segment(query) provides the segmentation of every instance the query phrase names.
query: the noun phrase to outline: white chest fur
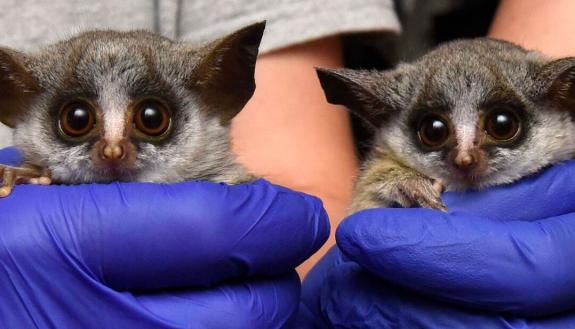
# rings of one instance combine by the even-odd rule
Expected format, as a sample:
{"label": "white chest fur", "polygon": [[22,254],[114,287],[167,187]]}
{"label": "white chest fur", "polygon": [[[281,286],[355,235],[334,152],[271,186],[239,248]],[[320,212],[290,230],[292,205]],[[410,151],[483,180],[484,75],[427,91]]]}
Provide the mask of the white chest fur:
{"label": "white chest fur", "polygon": [[12,145],[12,130],[9,128],[5,126],[0,123],[0,149]]}

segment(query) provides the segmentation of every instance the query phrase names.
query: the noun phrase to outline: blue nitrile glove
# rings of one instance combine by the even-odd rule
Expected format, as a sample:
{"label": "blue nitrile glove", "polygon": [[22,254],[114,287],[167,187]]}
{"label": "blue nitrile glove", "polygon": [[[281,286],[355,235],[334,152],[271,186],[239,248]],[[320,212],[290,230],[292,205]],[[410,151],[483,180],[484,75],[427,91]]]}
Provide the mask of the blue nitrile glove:
{"label": "blue nitrile glove", "polygon": [[460,194],[446,192],[444,199],[449,209],[449,214],[427,209],[371,209],[352,215],[341,224],[336,233],[339,250],[334,248],[310,273],[304,282],[302,296],[304,306],[301,313],[309,328],[530,328],[575,328],[575,161],[570,161],[514,184],[481,192]]}
{"label": "blue nitrile glove", "polygon": [[[300,284],[294,268],[318,249],[328,237],[329,221],[319,199],[259,180],[253,183],[234,186],[207,182],[194,182],[171,184],[119,183],[107,185],[51,186],[18,185],[8,197],[0,199],[0,328],[250,328],[281,328],[288,325],[297,311]],[[0,154],[0,162],[16,164],[20,161],[14,150],[2,150]]]}

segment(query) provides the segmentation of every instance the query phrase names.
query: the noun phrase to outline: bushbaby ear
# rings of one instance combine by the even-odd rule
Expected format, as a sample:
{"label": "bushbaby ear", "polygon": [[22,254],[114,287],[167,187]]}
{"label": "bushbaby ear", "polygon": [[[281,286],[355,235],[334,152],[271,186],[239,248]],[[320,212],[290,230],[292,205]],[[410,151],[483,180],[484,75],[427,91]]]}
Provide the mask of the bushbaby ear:
{"label": "bushbaby ear", "polygon": [[255,84],[254,71],[260,43],[265,27],[265,22],[261,22],[243,28],[210,44],[201,50],[200,61],[194,72],[192,81],[195,87],[199,89],[199,94],[209,114],[219,117],[222,123],[226,124],[239,113],[252,96],[255,90]]}
{"label": "bushbaby ear", "polygon": [[569,57],[552,61],[544,66],[540,74],[540,78],[544,81],[546,81],[546,87],[545,85],[546,94],[545,98],[559,108],[575,111],[575,57]]}
{"label": "bushbaby ear", "polygon": [[15,127],[19,117],[25,109],[26,103],[33,96],[37,89],[37,85],[35,80],[29,72],[25,68],[26,55],[13,50],[4,48],[0,48],[0,122],[10,127]]}
{"label": "bushbaby ear", "polygon": [[317,73],[328,102],[333,104],[346,106],[352,113],[363,119],[374,128],[378,127],[393,108],[393,102],[385,102],[390,99],[385,95],[385,91],[378,89],[378,84],[384,83],[383,75],[378,72],[371,71],[344,69],[334,69],[316,68]]}

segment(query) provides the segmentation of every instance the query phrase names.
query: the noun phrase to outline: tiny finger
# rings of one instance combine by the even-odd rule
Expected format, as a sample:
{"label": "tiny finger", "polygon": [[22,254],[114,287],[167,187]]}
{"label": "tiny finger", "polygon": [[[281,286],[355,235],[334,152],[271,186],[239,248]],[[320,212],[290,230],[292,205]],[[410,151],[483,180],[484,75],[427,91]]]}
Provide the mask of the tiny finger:
{"label": "tiny finger", "polygon": [[37,183],[41,185],[49,185],[53,182],[52,181],[50,177],[43,176],[38,178],[37,179]]}

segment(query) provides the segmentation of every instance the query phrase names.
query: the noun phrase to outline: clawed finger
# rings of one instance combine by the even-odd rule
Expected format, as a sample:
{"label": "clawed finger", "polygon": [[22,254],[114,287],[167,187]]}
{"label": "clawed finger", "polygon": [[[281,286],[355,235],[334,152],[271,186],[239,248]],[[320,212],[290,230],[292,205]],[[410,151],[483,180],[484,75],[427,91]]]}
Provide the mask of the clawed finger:
{"label": "clawed finger", "polygon": [[447,212],[448,210],[447,208],[441,200],[422,200],[419,202],[422,207],[426,208],[435,209],[439,210],[443,212]]}
{"label": "clawed finger", "polygon": [[401,186],[401,191],[404,197],[408,199],[407,206],[412,207],[419,207],[435,209],[446,212],[448,211],[442,200],[440,193],[444,186],[438,181],[433,182],[426,180],[413,179]]}
{"label": "clawed finger", "polygon": [[14,172],[15,171],[10,168],[6,168],[3,170],[2,181],[2,186],[0,189],[0,197],[4,197],[10,194],[14,185],[16,181],[16,177]]}
{"label": "clawed finger", "polygon": [[29,168],[12,167],[0,165],[0,176],[1,180],[0,191],[0,198],[8,196],[12,192],[13,188],[16,184],[24,183],[44,185],[48,185],[51,184],[51,179],[46,172],[41,172],[35,169]]}
{"label": "clawed finger", "polygon": [[432,185],[435,190],[439,193],[443,193],[445,189],[445,187],[441,181],[437,180],[435,180]]}

